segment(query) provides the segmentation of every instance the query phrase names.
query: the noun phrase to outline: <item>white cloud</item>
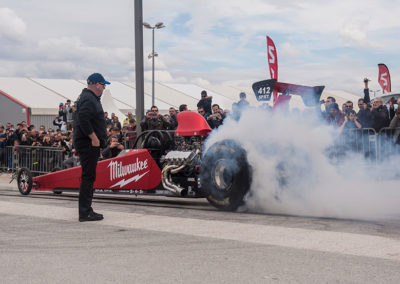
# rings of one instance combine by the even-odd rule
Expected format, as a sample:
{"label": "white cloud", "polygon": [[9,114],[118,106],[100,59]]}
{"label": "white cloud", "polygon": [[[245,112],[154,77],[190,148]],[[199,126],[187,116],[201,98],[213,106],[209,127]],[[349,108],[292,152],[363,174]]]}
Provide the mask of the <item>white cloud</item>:
{"label": "white cloud", "polygon": [[[400,23],[396,17],[400,12],[400,5],[395,5],[389,0],[348,1],[334,0],[322,3],[316,0],[283,1],[251,0],[221,0],[217,1],[177,0],[164,1],[156,0],[145,0],[143,4],[143,19],[152,24],[162,20],[167,27],[155,32],[155,49],[160,56],[155,59],[156,79],[168,82],[197,82],[250,84],[255,81],[270,78],[267,69],[265,35],[270,35],[278,48],[279,78],[295,83],[310,84],[323,84],[330,88],[358,91],[360,78],[370,73],[372,78],[377,76],[376,64],[384,60],[391,69],[393,81],[399,74],[399,62],[397,52],[400,47]],[[50,0],[32,1],[23,6],[14,0],[3,0],[5,8],[0,8],[0,52],[0,76],[66,77],[87,76],[86,71],[98,70],[113,79],[133,80],[135,64],[133,18],[133,1],[119,0],[115,3],[103,0],[77,1],[54,1]],[[151,60],[146,59],[151,50],[151,31],[144,30],[144,66],[146,80],[151,78]],[[96,14],[87,13],[96,3]]]}
{"label": "white cloud", "polygon": [[290,43],[286,42],[283,42],[279,47],[279,56],[286,57],[286,58],[296,60],[300,58],[303,53],[299,48],[295,46]]}
{"label": "white cloud", "polygon": [[339,32],[339,34],[343,41],[345,46],[355,46],[364,47],[369,46],[369,43],[367,37],[367,29],[364,23],[349,22],[348,24],[347,22]]}
{"label": "white cloud", "polygon": [[24,37],[26,30],[26,25],[22,19],[18,17],[16,13],[12,10],[8,8],[0,8],[0,38],[3,38],[14,41],[20,41]]}

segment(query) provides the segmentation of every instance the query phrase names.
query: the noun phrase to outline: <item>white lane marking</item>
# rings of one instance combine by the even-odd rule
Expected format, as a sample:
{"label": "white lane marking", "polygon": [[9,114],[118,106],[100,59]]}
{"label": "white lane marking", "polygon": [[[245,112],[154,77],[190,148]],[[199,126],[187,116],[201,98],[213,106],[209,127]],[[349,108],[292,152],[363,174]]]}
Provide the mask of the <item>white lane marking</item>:
{"label": "white lane marking", "polygon": [[[184,218],[109,211],[102,211],[106,219],[99,222],[88,222],[92,225],[108,225],[126,228],[148,230],[228,240],[301,249],[308,249],[323,252],[337,253],[356,256],[371,257],[400,261],[400,239],[395,239],[377,236],[338,232],[313,230],[296,228],[240,223],[221,221]],[[54,206],[0,201],[0,213],[11,215],[19,215],[77,222],[77,208],[66,208]]]}

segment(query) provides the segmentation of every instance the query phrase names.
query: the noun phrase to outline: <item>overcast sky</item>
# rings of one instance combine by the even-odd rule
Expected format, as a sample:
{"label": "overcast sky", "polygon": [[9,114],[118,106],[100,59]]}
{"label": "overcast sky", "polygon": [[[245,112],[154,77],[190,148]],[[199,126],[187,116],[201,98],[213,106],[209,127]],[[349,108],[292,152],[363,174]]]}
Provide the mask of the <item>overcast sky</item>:
{"label": "overcast sky", "polygon": [[[377,63],[386,63],[391,73],[393,91],[400,91],[400,0],[331,1],[309,0],[274,0],[205,0],[201,1],[187,0],[144,0],[143,5],[143,19],[153,25],[157,22],[163,22],[167,27],[155,31],[155,46],[159,55],[156,59],[156,80],[167,82],[225,84],[250,86],[253,82],[270,78],[267,67],[266,34],[273,39],[277,48],[280,81],[310,85],[324,85],[331,90],[343,90],[361,95],[363,86],[362,79],[366,76],[371,78],[371,89],[381,89],[377,83],[378,71]],[[102,72],[108,80],[134,80],[134,0],[68,0],[0,0],[0,76],[50,78],[85,79],[91,72]],[[145,78],[151,81],[151,60],[146,59],[151,50],[151,30],[144,29]]]}

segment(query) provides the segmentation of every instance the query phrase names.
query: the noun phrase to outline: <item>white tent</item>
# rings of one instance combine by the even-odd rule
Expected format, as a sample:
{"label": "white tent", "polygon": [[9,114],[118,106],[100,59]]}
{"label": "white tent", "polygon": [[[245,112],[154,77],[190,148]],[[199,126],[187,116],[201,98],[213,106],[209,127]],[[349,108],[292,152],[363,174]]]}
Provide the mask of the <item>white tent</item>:
{"label": "white tent", "polygon": [[[0,111],[6,117],[1,120],[7,120],[14,113],[19,113],[18,118],[25,117],[30,114],[32,118],[32,123],[37,124],[51,125],[54,118],[58,113],[58,107],[61,102],[65,103],[68,98],[74,101],[86,86],[86,80],[59,79],[25,78],[0,77],[0,86],[1,102]],[[161,113],[167,113],[171,106],[177,108],[182,104],[187,104],[190,110],[197,110],[197,103],[200,98],[200,94],[202,90],[206,90],[210,96],[213,96],[213,103],[218,103],[222,109],[231,109],[232,103],[238,101],[240,91],[246,92],[248,101],[255,106],[261,105],[261,102],[257,102],[251,86],[198,85],[192,84],[183,84],[163,83],[155,82],[155,103],[158,107]],[[106,90],[110,91],[111,100],[113,101],[112,110],[107,110],[109,104],[105,107],[105,111],[112,112],[119,112],[125,114],[129,111],[135,112],[136,106],[136,94],[135,83],[131,82],[124,82],[112,81],[111,85],[107,85]],[[361,97],[347,92],[334,90],[325,90],[322,94],[321,99],[325,99],[329,96],[335,97],[340,107],[345,102],[349,100],[353,102],[355,108],[357,111],[357,101]],[[151,82],[145,82],[144,89],[145,110],[150,109],[151,105],[151,101],[152,86]],[[305,107],[300,97],[294,95],[290,102],[290,107],[301,109]],[[20,121],[12,121],[15,123]]]}
{"label": "white tent", "polygon": [[[155,82],[155,90],[156,98],[161,100],[161,101],[165,102],[169,105],[178,109],[181,104],[186,104],[189,109],[197,109],[198,98],[196,99],[189,95],[178,90],[169,87],[161,83]],[[151,82],[145,82],[144,86],[146,94],[152,94],[152,86]]]}
{"label": "white tent", "polygon": [[239,101],[239,95],[241,92],[245,92],[246,94],[247,101],[252,105],[258,105],[259,103],[256,98],[251,88],[243,88],[239,87],[223,85],[209,85],[203,84],[200,86],[206,89],[213,91],[211,92],[217,93],[231,100],[235,101]]}
{"label": "white tent", "polygon": [[[178,107],[170,101],[169,100],[165,100],[165,95],[160,92],[159,94],[157,88],[155,94],[155,104],[158,108],[160,112],[160,113],[164,114],[169,112],[168,111],[171,106],[174,107]],[[144,104],[145,110],[147,110],[151,108],[152,104],[152,98],[151,83],[145,83],[144,88]],[[136,86],[134,82],[124,82],[123,84],[128,87],[132,88],[136,99]],[[136,106],[136,102],[135,100],[135,104]]]}
{"label": "white tent", "polygon": [[126,117],[118,108],[116,105],[115,101],[113,98],[109,89],[106,89],[103,93],[101,97],[101,101],[104,112],[108,112],[109,115],[111,115],[111,113],[114,113],[118,118],[122,126],[123,121]]}
{"label": "white tent", "polygon": [[56,115],[57,113],[60,102],[65,102],[68,98],[60,94],[56,93],[50,89],[43,86],[28,78],[18,78],[0,77],[0,90],[8,94],[14,98],[28,106],[31,110],[31,115]]}
{"label": "white tent", "polygon": [[[205,88],[192,84],[177,84],[167,83],[169,84],[164,83],[164,85],[186,94],[190,96],[198,101],[201,97],[201,92],[202,90],[206,90],[208,96],[212,96],[213,97],[212,102],[213,104],[217,104],[223,109],[231,109],[232,107],[233,102],[235,102],[233,99],[229,98]],[[196,108],[190,110],[197,110],[197,105]]]}
{"label": "white tent", "polygon": [[331,96],[335,98],[336,99],[336,103],[339,105],[339,109],[342,109],[342,104],[347,103],[345,102],[349,101],[353,102],[353,109],[357,111],[358,109],[358,105],[357,103],[361,96],[356,95],[343,91],[331,90],[327,90],[322,93],[321,100],[324,99],[325,101],[327,97]]}
{"label": "white tent", "polygon": [[36,78],[32,78],[32,82],[33,81],[40,85],[44,88],[48,89],[55,93],[61,95],[59,96],[65,97],[69,99],[73,102],[76,101],[76,100],[82,91],[86,86],[87,85],[77,80],[65,79],[48,79]]}

